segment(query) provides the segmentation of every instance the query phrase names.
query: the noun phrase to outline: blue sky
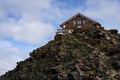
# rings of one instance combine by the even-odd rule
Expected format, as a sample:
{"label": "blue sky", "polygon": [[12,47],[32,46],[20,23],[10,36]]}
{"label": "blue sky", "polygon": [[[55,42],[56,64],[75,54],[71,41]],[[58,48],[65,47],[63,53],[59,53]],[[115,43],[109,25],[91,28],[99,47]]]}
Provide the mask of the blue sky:
{"label": "blue sky", "polygon": [[79,12],[101,23],[104,28],[105,26],[105,29],[118,29],[120,33],[120,14],[119,16],[120,10],[120,1],[118,0],[0,0],[0,75],[5,73],[5,72],[14,68],[15,68],[16,64],[16,62],[26,59],[28,56],[29,58],[29,54],[32,50],[44,45],[49,41],[53,39],[54,39],[55,32],[56,32],[59,27],[60,24],[72,16],[78,13]]}

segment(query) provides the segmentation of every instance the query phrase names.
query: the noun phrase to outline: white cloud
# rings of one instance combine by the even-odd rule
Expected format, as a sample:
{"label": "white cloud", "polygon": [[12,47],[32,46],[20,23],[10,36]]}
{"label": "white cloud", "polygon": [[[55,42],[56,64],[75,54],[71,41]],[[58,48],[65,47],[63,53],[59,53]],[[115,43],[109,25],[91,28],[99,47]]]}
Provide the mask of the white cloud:
{"label": "white cloud", "polygon": [[35,21],[31,22],[27,22],[21,21],[17,23],[14,21],[11,22],[10,20],[8,23],[1,23],[0,26],[1,24],[0,28],[1,26],[0,33],[6,37],[11,37],[15,39],[16,40],[18,40],[33,44],[34,43],[39,43],[41,41],[45,40],[46,36],[50,36],[55,31],[51,24],[47,23],[46,24],[41,22],[33,22]]}
{"label": "white cloud", "polygon": [[120,25],[119,21],[120,23],[120,14],[119,16],[120,10],[120,1],[118,0],[87,0],[86,7],[87,7],[84,13],[89,16],[93,18],[95,18],[100,20],[104,22],[105,26],[104,27],[108,29],[115,28],[119,30],[120,30],[119,25]]}
{"label": "white cloud", "polygon": [[9,41],[0,41],[0,45],[1,43],[0,48],[0,75],[1,75],[8,71],[9,70],[13,69],[14,67],[15,69],[16,63],[17,62],[19,61],[22,60],[22,57],[20,57],[24,55],[24,53],[16,47],[12,45]]}
{"label": "white cloud", "polygon": [[88,11],[88,14],[94,16],[95,18],[95,16],[99,18],[110,18],[111,14],[112,16],[113,17],[116,13],[117,15],[120,10],[119,6],[120,7],[119,3],[120,5],[120,2],[117,0],[103,0],[105,1],[98,0],[92,1],[94,0],[87,0],[87,10],[85,11]]}
{"label": "white cloud", "polygon": [[22,59],[16,58],[4,58],[6,57],[2,58],[1,56],[0,61],[0,65],[1,63],[0,68],[0,75],[5,74],[5,72],[6,72],[15,68],[16,64],[16,62],[20,61]]}
{"label": "white cloud", "polygon": [[[2,56],[6,55],[7,57],[13,55],[15,56],[16,53],[19,53],[20,55],[21,52],[18,48],[13,46],[9,41],[0,41],[0,45],[1,43],[0,47],[0,51],[1,51],[0,55]],[[3,52],[3,50],[4,50],[4,51]]]}
{"label": "white cloud", "polygon": [[[57,3],[59,4],[58,6],[57,4],[55,0],[23,0],[1,0],[0,3],[0,7],[2,7],[0,12],[2,12],[0,15],[0,31],[0,35],[4,36],[5,37],[10,37],[16,40],[23,41],[27,43],[34,44],[40,42],[44,40],[49,36],[55,33],[55,27],[57,26],[52,26],[54,25],[50,23],[53,21],[57,21],[55,20],[63,17],[63,14],[60,14],[66,11],[65,10],[61,10],[59,7],[60,4],[61,5],[63,4]],[[5,15],[2,14],[3,12]]]}

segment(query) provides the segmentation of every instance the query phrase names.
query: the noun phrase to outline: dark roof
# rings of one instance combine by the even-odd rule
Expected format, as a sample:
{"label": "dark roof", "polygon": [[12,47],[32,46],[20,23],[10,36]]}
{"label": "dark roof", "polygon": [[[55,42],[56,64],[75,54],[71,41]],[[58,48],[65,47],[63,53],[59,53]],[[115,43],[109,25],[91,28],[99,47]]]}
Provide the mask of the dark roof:
{"label": "dark roof", "polygon": [[98,24],[100,23],[96,21],[87,17],[88,16],[85,16],[80,13],[79,13],[75,15],[69,19],[64,22],[60,25],[61,27],[68,22],[74,18],[78,16],[80,16],[86,19],[95,23],[99,23]]}

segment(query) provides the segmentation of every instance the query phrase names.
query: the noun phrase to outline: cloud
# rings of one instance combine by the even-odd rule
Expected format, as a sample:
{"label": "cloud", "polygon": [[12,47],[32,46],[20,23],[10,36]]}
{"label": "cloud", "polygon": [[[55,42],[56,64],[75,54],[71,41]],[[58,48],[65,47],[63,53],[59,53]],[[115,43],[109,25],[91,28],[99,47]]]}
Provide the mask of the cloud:
{"label": "cloud", "polygon": [[17,62],[21,59],[17,58],[4,58],[6,57],[0,59],[0,64],[3,64],[1,65],[0,66],[0,75],[4,74],[6,72],[15,68],[16,64],[16,62]]}
{"label": "cloud", "polygon": [[[8,56],[14,55],[16,53],[20,53],[20,50],[17,48],[13,46],[12,45],[9,41],[0,41],[0,45],[1,43],[0,47],[0,51],[1,51],[0,55],[3,56],[5,55]],[[3,52],[3,50],[4,50],[4,51]]]}
{"label": "cloud", "polygon": [[46,40],[46,38],[56,33],[55,29],[57,27],[55,26],[51,23],[57,21],[55,20],[61,18],[65,12],[65,10],[60,9],[59,5],[63,5],[53,0],[30,0],[32,1],[26,0],[8,0],[1,0],[0,3],[1,10],[0,11],[0,26],[1,30],[0,31],[0,35],[4,37],[4,38],[9,37],[15,39],[13,40],[17,40],[32,44],[39,43],[42,41]]}
{"label": "cloud", "polygon": [[1,27],[0,25],[1,30],[0,31],[1,35],[3,35],[5,37],[11,37],[15,39],[16,40],[25,42],[33,44],[35,43],[39,43],[41,41],[45,40],[46,36],[50,36],[55,31],[52,25],[48,23],[44,24],[46,23],[38,22],[31,21],[33,22],[25,21],[27,22],[21,21],[17,23],[13,20],[14,21],[9,20],[11,21],[8,21],[8,23],[4,22],[6,23],[0,23]]}
{"label": "cloud", "polygon": [[119,16],[120,8],[120,1],[118,0],[94,0],[96,1],[92,0],[87,0],[86,5],[86,9],[84,13],[89,16],[93,18],[98,19],[102,22],[103,22],[103,26],[105,23],[105,26],[103,27],[110,29],[111,28],[115,28],[119,30],[120,30],[119,25],[120,25],[119,20],[120,22],[120,14]]}
{"label": "cloud", "polygon": [[0,45],[1,43],[0,48],[0,75],[4,74],[5,72],[14,68],[15,68],[16,64],[16,62],[20,61],[21,59],[22,61],[22,56],[24,56],[24,55],[23,51],[22,51],[16,47],[12,45],[9,41],[0,41]]}
{"label": "cloud", "polygon": [[87,0],[87,5],[86,3],[87,7],[87,10],[85,11],[88,11],[88,14],[93,16],[97,16],[99,18],[112,18],[109,16],[113,15],[111,16],[113,17],[116,13],[118,17],[118,13],[120,10],[119,6],[120,7],[119,3],[120,5],[120,2],[117,0],[103,0],[105,1],[97,0],[95,1],[91,0]]}

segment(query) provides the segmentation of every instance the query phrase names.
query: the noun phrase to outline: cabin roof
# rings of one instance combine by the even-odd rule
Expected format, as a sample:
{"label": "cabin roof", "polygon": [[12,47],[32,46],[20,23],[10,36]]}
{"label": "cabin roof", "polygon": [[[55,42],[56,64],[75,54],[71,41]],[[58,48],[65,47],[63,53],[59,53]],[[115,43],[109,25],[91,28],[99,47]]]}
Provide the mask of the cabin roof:
{"label": "cabin roof", "polygon": [[82,13],[77,13],[77,14],[67,20],[61,24],[60,25],[61,27],[66,24],[66,23],[70,21],[74,18],[78,16],[80,16],[86,19],[95,23],[99,23],[98,24],[100,23],[96,21],[87,17],[87,16],[80,14]]}

